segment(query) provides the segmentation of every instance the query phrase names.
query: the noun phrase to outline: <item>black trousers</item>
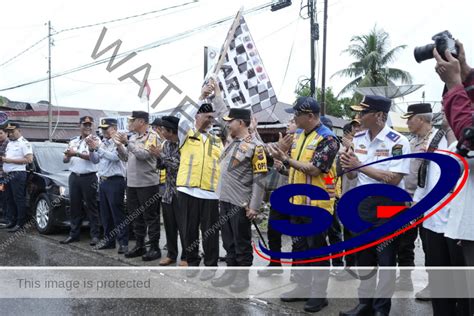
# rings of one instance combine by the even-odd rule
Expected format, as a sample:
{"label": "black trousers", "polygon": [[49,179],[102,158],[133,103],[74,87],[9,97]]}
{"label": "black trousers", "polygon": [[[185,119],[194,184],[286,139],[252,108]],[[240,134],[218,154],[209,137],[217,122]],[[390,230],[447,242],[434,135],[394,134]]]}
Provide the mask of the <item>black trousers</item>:
{"label": "black trousers", "polygon": [[[327,289],[329,278],[329,270],[299,270],[294,270],[294,277],[298,287],[302,288],[307,293],[316,298],[325,298],[327,295]],[[323,233],[321,234],[303,237],[292,237],[293,245],[293,252],[299,252],[328,246],[326,238],[328,233]],[[303,264],[299,264],[296,266],[316,266],[329,267],[330,263],[328,260]]]}
{"label": "black trousers", "polygon": [[25,202],[26,189],[27,171],[15,171],[8,173],[6,178],[7,184],[6,183],[7,201],[7,212],[6,219],[10,222],[20,226],[22,226],[26,223],[27,217],[26,200]]}
{"label": "black trousers", "polygon": [[[391,298],[395,290],[395,286],[396,270],[379,270],[378,277],[378,281],[376,275],[366,280],[361,280],[361,282],[358,290],[360,303],[363,304],[371,305],[375,311],[379,311],[388,315],[391,308]],[[387,241],[377,246],[360,251],[356,253],[357,262],[357,266],[365,267],[388,266],[396,267],[396,252],[398,247],[396,238]],[[361,270],[361,276],[366,275],[370,272],[366,270]]]}
{"label": "black trousers", "polygon": [[[279,252],[281,251],[282,243],[282,233],[274,229],[270,223],[268,226],[267,236],[268,234],[269,249],[272,251]],[[291,216],[286,214],[280,213],[272,208],[270,208],[269,216],[269,220],[290,220]],[[281,266],[281,264],[279,263],[274,262],[270,262],[269,266]],[[274,259],[279,259],[277,258],[271,258]]]}
{"label": "black trousers", "polygon": [[99,217],[97,200],[98,182],[97,177],[95,173],[91,173],[83,176],[79,176],[72,172],[69,177],[70,205],[71,222],[70,229],[70,237],[77,239],[80,239],[80,230],[84,216],[83,207],[84,206],[89,221],[90,231],[90,236],[98,238],[100,237]]}
{"label": "black trousers", "polygon": [[186,258],[189,266],[199,266],[201,259],[199,255],[199,229],[201,230],[202,236],[202,242],[204,253],[204,264],[207,266],[217,266],[219,254],[219,232],[218,221],[219,215],[218,204],[218,200],[202,199],[180,192],[178,192],[179,207],[186,213],[186,231],[185,235],[186,241]]}
{"label": "black trousers", "polygon": [[226,202],[221,201],[219,202],[220,214],[219,222],[222,222],[221,231],[224,249],[227,251],[226,260],[227,266],[251,266],[253,261],[253,252],[251,242],[252,237],[250,220],[246,216],[246,209]]}
{"label": "black trousers", "polygon": [[[377,275],[366,279],[361,280],[358,290],[360,304],[371,305],[375,311],[379,311],[388,315],[391,308],[391,298],[395,290],[396,270],[379,270],[377,279]],[[394,238],[386,241],[374,247],[363,250],[356,253],[357,266],[366,267],[389,266],[395,267],[397,262],[396,258],[398,247],[398,238]],[[358,211],[361,218],[373,223],[375,227],[381,225],[390,219],[377,219],[376,214],[378,205],[400,205],[400,202],[394,202],[385,197],[373,196],[365,199],[359,204]],[[370,273],[366,270],[360,270],[361,277]]]}
{"label": "black trousers", "polygon": [[158,185],[154,186],[144,187],[127,187],[127,201],[128,215],[134,217],[133,226],[134,224],[134,231],[137,241],[139,240],[143,241],[148,231],[149,242],[154,243],[159,243],[160,235],[160,198],[158,190]]}
{"label": "black trousers", "polygon": [[174,195],[171,204],[162,203],[164,224],[166,235],[166,241],[168,253],[167,252],[167,257],[173,260],[176,260],[178,255],[178,232],[180,238],[182,251],[181,254],[181,260],[186,260],[185,249],[185,241],[186,219],[186,214],[183,209],[179,207],[177,195]]}
{"label": "black trousers", "polygon": [[[425,230],[427,245],[427,266],[444,266],[448,267],[453,266],[465,266],[465,262],[461,246],[457,245],[457,241],[446,237],[441,233],[437,233],[427,229]],[[431,293],[435,296],[439,296],[448,289],[454,289],[460,293],[466,293],[467,289],[467,285],[466,278],[460,277],[460,272],[451,274],[447,271],[429,271],[428,274]],[[449,315],[469,315],[469,299],[443,298],[432,298],[433,312],[434,316]]]}
{"label": "black trousers", "polygon": [[124,177],[116,177],[112,177],[100,182],[99,188],[100,200],[100,212],[103,228],[104,226],[104,240],[107,245],[114,245],[117,239],[120,245],[128,245],[128,225],[125,221],[124,204],[124,196],[126,184]]}

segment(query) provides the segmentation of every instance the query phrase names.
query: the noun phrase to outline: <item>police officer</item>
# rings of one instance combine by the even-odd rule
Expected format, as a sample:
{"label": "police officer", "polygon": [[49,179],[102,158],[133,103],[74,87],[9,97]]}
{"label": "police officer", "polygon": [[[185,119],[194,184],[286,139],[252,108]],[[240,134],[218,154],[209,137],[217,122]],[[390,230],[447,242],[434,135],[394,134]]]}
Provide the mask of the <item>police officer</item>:
{"label": "police officer", "polygon": [[7,189],[8,217],[11,223],[4,228],[9,228],[8,232],[16,232],[23,228],[27,219],[27,211],[25,199],[26,191],[26,178],[27,180],[26,164],[33,162],[33,154],[31,145],[21,134],[20,125],[17,123],[9,123],[5,129],[8,134],[9,141],[6,148],[5,157],[2,157]]}
{"label": "police officer", "polygon": [[[212,82],[203,87],[200,99],[200,106],[189,105],[181,116],[178,129],[181,159],[177,177],[177,186],[179,207],[186,211],[186,258],[189,266],[199,266],[201,259],[199,255],[199,232],[200,228],[203,235],[202,242],[204,253],[204,264],[208,267],[217,267],[219,252],[219,238],[218,229],[215,229],[219,217],[218,204],[218,197],[216,193],[220,173],[219,160],[223,147],[221,139],[210,131],[216,116],[227,111],[216,82]],[[209,280],[215,276],[215,269],[204,269],[200,276],[200,280]],[[200,272],[195,269],[188,269],[186,273],[187,277],[194,277]],[[206,100],[213,92],[215,97],[213,103]]]}
{"label": "police officer", "polygon": [[[410,149],[412,153],[418,153],[426,151],[430,142],[435,135],[437,131],[433,129],[431,121],[433,117],[431,105],[427,103],[413,104],[408,106],[407,113],[401,117],[407,119],[407,123],[409,131],[414,137],[410,139]],[[415,241],[418,235],[419,230],[426,262],[426,243],[424,235],[424,229],[420,224],[419,228],[409,230],[398,236],[399,241],[399,245],[397,253],[397,258],[398,266],[406,266],[408,267],[415,266],[414,260],[415,256]],[[418,174],[422,161],[421,159],[410,159],[410,173],[404,178],[405,184],[405,189],[413,198],[418,182]],[[396,289],[404,291],[413,291],[413,284],[411,278],[411,270],[400,270],[400,275],[397,280]],[[427,285],[421,292],[417,293],[417,298],[423,300],[429,300],[429,288]],[[439,140],[440,141],[444,138],[444,134]]]}
{"label": "police officer", "polygon": [[[161,251],[159,246],[160,232],[160,215],[159,202],[160,198],[158,190],[159,180],[159,174],[157,168],[157,159],[150,151],[151,148],[162,146],[159,142],[158,134],[149,127],[149,113],[142,111],[133,111],[130,119],[129,130],[134,133],[128,141],[127,134],[118,134],[115,136],[117,143],[122,143],[117,146],[119,154],[127,160],[127,200],[128,214],[135,214],[134,227],[134,231],[136,238],[136,242],[135,247],[125,254],[125,258],[132,258],[142,256],[142,261],[150,261],[159,259],[161,256]],[[147,252],[145,245],[145,237],[148,231],[150,247]]]}
{"label": "police officer", "polygon": [[[386,123],[391,105],[391,100],[380,96],[366,95],[360,104],[350,108],[360,113],[361,127],[368,129],[355,134],[353,141],[354,149],[344,152],[341,156],[342,167],[346,170],[350,170],[372,162],[410,153],[410,146],[406,137],[388,127]],[[391,304],[391,300],[395,287],[395,279],[396,271],[388,270],[379,271],[379,280],[378,285],[376,276],[366,280],[362,280],[359,287],[359,305],[347,312],[341,312],[340,315],[363,315],[373,313],[377,315],[389,315]],[[349,173],[348,178],[353,179],[357,177],[357,186],[361,186],[366,184],[383,183],[394,185],[404,188],[403,176],[409,173],[409,159],[402,159],[389,161],[372,166],[365,167]],[[357,266],[396,266],[397,240],[392,240],[381,246],[369,248],[356,253]],[[359,206],[359,215],[364,221],[371,222],[375,228],[389,220],[378,218],[376,214],[378,205],[404,205],[382,196],[371,196],[362,201]]]}
{"label": "police officer", "polygon": [[125,221],[124,208],[124,201],[126,166],[125,159],[118,154],[114,138],[117,132],[117,120],[112,118],[105,118],[101,120],[99,127],[102,131],[103,136],[102,145],[97,141],[86,139],[86,142],[93,151],[91,154],[91,161],[100,161],[98,166],[100,205],[100,214],[104,231],[104,239],[100,242],[99,250],[116,248],[116,238],[119,243],[118,253],[122,254],[128,251],[128,226]]}
{"label": "police officer", "polygon": [[[286,167],[290,169],[289,184],[311,184],[325,190],[330,195],[330,200],[321,201],[311,200],[304,196],[293,196],[292,204],[316,206],[333,214],[334,210],[335,192],[334,180],[336,176],[335,158],[339,148],[337,137],[325,126],[320,122],[320,104],[312,97],[299,97],[293,107],[296,123],[298,127],[292,144],[290,156],[275,146],[270,147],[270,151],[275,159],[281,160]],[[308,312],[318,312],[329,304],[326,298],[329,275],[329,270],[308,271],[296,270],[294,276],[297,286],[291,291],[282,294],[280,299],[285,302],[293,302],[307,299],[304,310]],[[293,237],[293,252],[300,252],[327,246],[326,233],[321,233],[305,237]],[[293,217],[291,221],[295,224],[307,224],[312,220],[306,217]],[[329,266],[329,261],[322,261],[309,264],[313,266]]]}
{"label": "police officer", "polygon": [[[221,174],[218,188],[220,212],[220,217],[227,219],[222,226],[222,238],[224,247],[227,252],[226,259],[227,266],[234,266],[247,267],[252,265],[253,255],[251,240],[251,221],[255,219],[262,202],[264,193],[263,179],[267,172],[267,163],[263,145],[256,137],[249,134],[251,115],[250,109],[231,109],[228,116],[222,119],[228,122],[229,133],[233,140],[226,148],[221,158]],[[249,270],[226,270],[223,275],[211,282],[215,287],[222,287],[230,284],[229,291],[240,292],[249,287]]]}
{"label": "police officer", "polygon": [[85,207],[87,215],[89,219],[90,233],[91,238],[90,245],[95,246],[99,241],[100,234],[99,219],[97,197],[98,183],[96,173],[98,169],[97,161],[91,161],[91,153],[95,150],[90,150],[88,145],[86,139],[93,139],[99,141],[97,137],[92,135],[93,118],[89,116],[80,117],[80,129],[81,135],[74,138],[70,141],[63,160],[64,164],[70,162],[69,169],[71,173],[69,177],[70,207],[70,232],[68,237],[64,240],[60,241],[61,245],[79,241],[80,237],[80,230],[83,218],[83,206]]}

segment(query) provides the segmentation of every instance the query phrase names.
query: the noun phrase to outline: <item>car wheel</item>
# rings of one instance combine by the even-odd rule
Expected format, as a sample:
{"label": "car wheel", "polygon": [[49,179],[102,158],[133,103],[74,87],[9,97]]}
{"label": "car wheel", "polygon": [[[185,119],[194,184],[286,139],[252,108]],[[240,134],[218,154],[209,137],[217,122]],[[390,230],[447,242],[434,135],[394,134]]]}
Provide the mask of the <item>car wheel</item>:
{"label": "car wheel", "polygon": [[49,198],[45,193],[41,193],[38,198],[35,205],[35,220],[37,229],[39,233],[44,234],[49,234],[53,232],[55,228],[52,223],[51,212],[52,206]]}

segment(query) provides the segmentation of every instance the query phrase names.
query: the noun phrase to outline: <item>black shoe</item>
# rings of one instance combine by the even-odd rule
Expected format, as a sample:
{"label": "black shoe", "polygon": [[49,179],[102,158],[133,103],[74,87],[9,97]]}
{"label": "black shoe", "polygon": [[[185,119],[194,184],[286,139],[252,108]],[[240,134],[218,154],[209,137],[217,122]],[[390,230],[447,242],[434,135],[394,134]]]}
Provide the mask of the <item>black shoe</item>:
{"label": "black shoe", "polygon": [[275,274],[283,274],[284,270],[280,267],[282,266],[274,266],[270,265],[265,268],[257,271],[258,276],[261,277],[269,277]]}
{"label": "black shoe", "polygon": [[5,225],[10,224],[10,221],[9,221],[5,219],[0,219],[0,224],[4,224]]}
{"label": "black shoe", "polygon": [[187,269],[186,273],[186,277],[188,278],[192,278],[197,276],[199,274],[199,270],[197,269]]}
{"label": "black shoe", "polygon": [[17,225],[13,227],[6,232],[12,233],[15,233],[23,229],[24,226],[20,225]]}
{"label": "black shoe", "polygon": [[211,269],[207,268],[209,269],[204,269],[201,273],[200,278],[199,276],[200,281],[206,281],[211,279],[215,277],[216,270],[215,269]]}
{"label": "black shoe", "polygon": [[161,251],[157,243],[152,243],[148,251],[142,256],[142,260],[145,261],[151,261],[159,259],[162,256]]}
{"label": "black shoe", "polygon": [[10,229],[16,226],[16,224],[12,222],[11,222],[7,224],[4,224],[6,225],[0,227],[2,229]]}
{"label": "black shoe", "polygon": [[61,244],[67,244],[75,242],[79,242],[79,239],[75,238],[69,236],[69,237],[66,238],[66,239],[59,242]]}
{"label": "black shoe", "polygon": [[126,245],[120,245],[118,250],[118,254],[123,254],[128,252],[128,246]]}
{"label": "black shoe", "polygon": [[115,247],[115,244],[108,244],[110,245],[105,244],[100,246],[96,249],[100,250],[113,249],[115,249],[116,245]]}
{"label": "black shoe", "polygon": [[345,312],[341,312],[340,311],[339,316],[369,316],[373,315],[373,311],[372,307],[366,304],[358,304],[355,308],[349,311]]}
{"label": "black shoe", "polygon": [[100,240],[99,242],[99,238],[95,237],[93,237],[90,242],[89,245],[92,246],[97,246],[95,245],[99,244]]}
{"label": "black shoe", "polygon": [[211,281],[211,284],[215,287],[223,287],[229,285],[235,280],[237,273],[237,271],[235,270],[225,270],[225,272],[219,277]]}
{"label": "black shoe", "polygon": [[249,272],[244,270],[245,271],[238,271],[236,276],[233,282],[229,287],[229,290],[234,293],[239,293],[245,290],[249,287]]}
{"label": "black shoe", "polygon": [[143,241],[141,242],[137,240],[137,242],[134,248],[133,247],[130,251],[126,252],[124,256],[127,258],[133,258],[142,256],[146,253],[146,249]]}
{"label": "black shoe", "polygon": [[300,287],[301,286],[297,286],[291,291],[283,293],[280,297],[281,302],[289,302],[306,301],[309,299],[310,293],[311,292],[310,288],[305,289]]}
{"label": "black shoe", "polygon": [[306,303],[304,307],[304,311],[309,312],[318,312],[328,305],[328,300],[325,298],[310,298]]}

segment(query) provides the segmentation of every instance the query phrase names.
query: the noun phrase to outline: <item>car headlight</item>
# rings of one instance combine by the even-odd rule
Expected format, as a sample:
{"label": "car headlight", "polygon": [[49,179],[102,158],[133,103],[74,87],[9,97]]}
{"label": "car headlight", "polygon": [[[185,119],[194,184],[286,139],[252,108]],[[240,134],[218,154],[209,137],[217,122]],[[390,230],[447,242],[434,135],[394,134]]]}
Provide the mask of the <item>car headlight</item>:
{"label": "car headlight", "polygon": [[61,196],[68,196],[69,192],[67,187],[61,186],[59,188],[59,192]]}

